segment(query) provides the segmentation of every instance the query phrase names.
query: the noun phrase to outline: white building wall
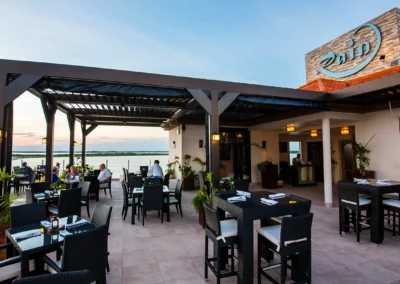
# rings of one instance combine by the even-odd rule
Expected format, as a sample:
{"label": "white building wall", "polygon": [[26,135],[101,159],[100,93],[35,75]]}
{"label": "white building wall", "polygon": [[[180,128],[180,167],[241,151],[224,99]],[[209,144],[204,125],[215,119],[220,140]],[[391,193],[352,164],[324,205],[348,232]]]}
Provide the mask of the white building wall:
{"label": "white building wall", "polygon": [[[190,155],[192,160],[197,157],[201,159],[204,163],[206,161],[205,138],[205,126],[201,125],[186,125],[184,131],[182,131],[183,135],[182,136],[183,141],[182,142],[183,146],[182,151],[181,158],[186,155]],[[198,163],[191,162],[192,169],[198,173],[202,168]],[[199,146],[199,140],[203,140],[203,146],[201,149]]]}
{"label": "white building wall", "polygon": [[362,120],[361,120],[355,124],[356,142],[361,143],[365,145],[372,136],[376,134],[367,147],[372,152],[369,154],[370,160],[370,170],[375,171],[375,177],[379,179],[385,179],[400,180],[400,175],[399,171],[400,165],[400,143],[399,120],[396,115],[400,115],[400,109],[395,109],[392,111],[396,116],[392,115],[389,110],[364,114]]}
{"label": "white building wall", "polygon": [[[169,131],[169,161],[171,162],[176,158],[174,157],[178,156],[181,163],[182,159],[182,135],[181,126],[179,126]],[[180,179],[181,175],[178,169],[178,166],[176,166],[175,171],[175,175],[176,179]],[[178,129],[180,133],[178,135]],[[175,140],[175,146],[174,143],[173,143]]]}
{"label": "white building wall", "polygon": [[279,165],[279,134],[271,132],[263,131],[250,131],[250,142],[251,144],[255,143],[261,146],[262,141],[266,141],[266,151],[255,146],[251,146],[251,179],[252,183],[261,183],[261,175],[257,168],[257,164],[267,159],[274,163]]}

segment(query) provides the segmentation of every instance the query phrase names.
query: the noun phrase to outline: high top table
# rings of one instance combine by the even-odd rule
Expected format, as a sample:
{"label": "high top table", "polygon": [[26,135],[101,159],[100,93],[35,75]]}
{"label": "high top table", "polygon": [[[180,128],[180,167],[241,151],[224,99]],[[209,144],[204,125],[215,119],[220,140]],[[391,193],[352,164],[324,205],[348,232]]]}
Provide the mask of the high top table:
{"label": "high top table", "polygon": [[[264,191],[251,192],[251,197],[242,202],[229,203],[227,199],[236,195],[236,191],[231,191],[219,192],[215,194],[213,200],[214,206],[218,209],[221,220],[225,218],[225,212],[229,212],[232,216],[237,218],[238,226],[238,268],[237,283],[253,283],[254,263],[254,247],[253,243],[254,237],[254,230],[253,226],[254,220],[265,220],[272,217],[276,217],[286,215],[302,215],[310,212],[311,200],[292,195],[288,195],[284,198],[276,199],[278,203],[272,206],[267,205],[261,202],[260,198],[268,198],[270,194],[274,194],[274,192]],[[292,278],[303,277],[296,272],[305,269],[299,269],[295,272],[292,270]],[[292,268],[301,264],[292,262]],[[291,201],[296,203],[288,203]]]}
{"label": "high top table", "polygon": [[[376,179],[369,179],[370,185],[357,184],[356,182],[346,181],[339,181],[338,185],[339,193],[339,199],[341,190],[351,191],[355,191],[366,194],[370,195],[371,199],[371,220],[370,241],[375,244],[381,244],[383,240],[384,236],[384,211],[382,202],[383,198],[383,194],[396,192],[400,194],[400,182],[394,181],[390,181],[391,185],[382,185],[378,183]],[[345,214],[343,214],[347,221]]]}

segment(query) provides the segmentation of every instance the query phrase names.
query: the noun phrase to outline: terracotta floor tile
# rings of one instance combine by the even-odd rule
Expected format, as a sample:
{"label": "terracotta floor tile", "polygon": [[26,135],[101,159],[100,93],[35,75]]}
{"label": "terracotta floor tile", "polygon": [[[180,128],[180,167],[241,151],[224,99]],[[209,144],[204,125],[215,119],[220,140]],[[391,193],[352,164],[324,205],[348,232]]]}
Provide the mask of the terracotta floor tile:
{"label": "terracotta floor tile", "polygon": [[124,269],[126,267],[140,265],[148,264],[157,263],[157,260],[156,255],[152,249],[150,250],[139,250],[132,252],[128,253],[124,253],[123,260],[123,265]]}
{"label": "terracotta floor tile", "polygon": [[183,259],[161,262],[159,264],[163,278],[165,282],[172,281],[188,279],[193,279],[198,280],[202,279],[193,262],[189,258]]}
{"label": "terracotta floor tile", "polygon": [[148,264],[140,265],[129,267],[124,267],[123,272],[123,284],[150,284],[163,283],[163,279],[158,263],[154,263],[152,264]]}

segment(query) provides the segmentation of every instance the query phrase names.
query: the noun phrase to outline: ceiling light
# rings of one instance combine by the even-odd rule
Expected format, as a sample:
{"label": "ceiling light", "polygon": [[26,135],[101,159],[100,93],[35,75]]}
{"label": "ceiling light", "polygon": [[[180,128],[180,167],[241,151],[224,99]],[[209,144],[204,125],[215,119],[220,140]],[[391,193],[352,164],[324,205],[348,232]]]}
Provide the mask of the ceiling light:
{"label": "ceiling light", "polygon": [[348,134],[349,134],[350,130],[349,132],[349,127],[347,126],[345,126],[341,128],[341,134],[345,135]]}
{"label": "ceiling light", "polygon": [[286,127],[287,132],[293,132],[295,129],[295,125],[293,124],[288,124]]}
{"label": "ceiling light", "polygon": [[318,135],[318,134],[317,130],[311,130],[310,135],[312,137],[317,137]]}

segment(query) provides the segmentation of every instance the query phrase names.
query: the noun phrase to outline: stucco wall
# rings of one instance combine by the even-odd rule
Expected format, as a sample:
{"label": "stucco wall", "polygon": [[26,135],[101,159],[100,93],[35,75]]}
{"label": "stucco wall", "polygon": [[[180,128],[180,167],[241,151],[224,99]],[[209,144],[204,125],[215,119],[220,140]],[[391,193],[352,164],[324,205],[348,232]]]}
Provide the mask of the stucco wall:
{"label": "stucco wall", "polygon": [[[179,126],[169,131],[169,160],[170,162],[174,160],[176,156],[178,156],[181,162],[182,154],[182,132],[180,129],[180,134],[177,133],[178,128],[182,126]],[[178,167],[176,167],[175,172],[176,178],[179,179],[181,178],[181,175],[179,171],[178,172]],[[175,141],[175,148],[173,142],[173,141]]]}
{"label": "stucco wall", "polygon": [[[355,124],[356,137],[356,141],[363,144],[367,143],[370,138],[375,134],[376,134],[367,147],[371,150],[370,156],[370,170],[374,170],[378,179],[385,179],[400,180],[400,141],[399,122],[398,118],[392,115],[389,110],[370,113],[363,115],[363,119]],[[396,109],[392,111],[396,116],[400,114],[400,109]]]}
{"label": "stucco wall", "polygon": [[262,131],[250,131],[250,138],[251,144],[255,143],[261,146],[262,141],[266,141],[266,151],[255,146],[251,146],[251,177],[252,183],[261,183],[261,177],[260,173],[257,169],[256,165],[262,161],[266,160],[270,160],[275,164],[279,164],[279,136],[277,133]]}
{"label": "stucco wall", "polygon": [[[336,72],[346,71],[355,67],[364,61],[372,52],[376,44],[376,36],[373,30],[368,27],[362,28],[354,37],[353,34],[356,28],[316,49],[306,54],[305,58],[306,62],[306,81],[308,82],[320,78],[332,79],[345,81],[351,79],[380,71],[391,67],[391,62],[396,59],[400,59],[400,32],[399,28],[400,16],[400,11],[397,9],[393,9],[368,22],[376,25],[380,31],[382,36],[382,43],[377,53],[374,58],[365,68],[351,76],[340,78],[333,78],[322,73],[314,74],[322,65],[320,62],[321,58],[329,52],[333,52],[337,55],[334,63],[326,68],[331,71]],[[365,41],[370,42],[370,49],[369,53],[361,57],[357,58],[358,50],[358,45]],[[349,43],[352,38],[354,40],[355,60],[349,60],[350,53],[349,52],[350,47]],[[338,54],[342,52],[346,54],[347,62],[340,65],[337,64]],[[379,56],[385,54],[385,62],[380,61]]]}
{"label": "stucco wall", "polygon": [[[191,156],[192,160],[196,157],[200,158],[205,163],[206,156],[205,143],[206,143],[205,138],[205,126],[199,125],[186,125],[184,131],[182,131],[183,146],[182,151],[181,158],[187,154]],[[192,162],[191,164],[193,169],[197,172],[203,168],[197,163]],[[199,149],[199,140],[203,140],[203,147]]]}

